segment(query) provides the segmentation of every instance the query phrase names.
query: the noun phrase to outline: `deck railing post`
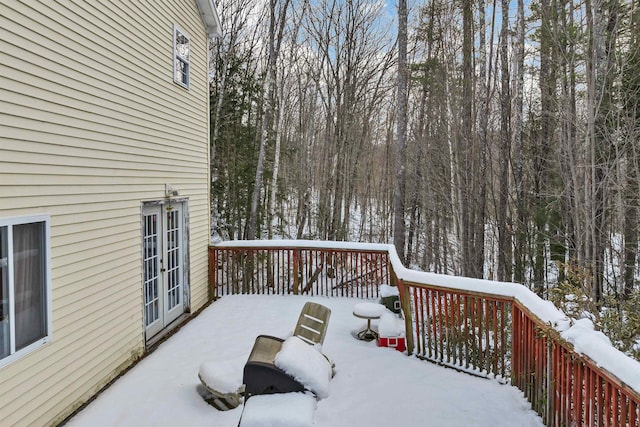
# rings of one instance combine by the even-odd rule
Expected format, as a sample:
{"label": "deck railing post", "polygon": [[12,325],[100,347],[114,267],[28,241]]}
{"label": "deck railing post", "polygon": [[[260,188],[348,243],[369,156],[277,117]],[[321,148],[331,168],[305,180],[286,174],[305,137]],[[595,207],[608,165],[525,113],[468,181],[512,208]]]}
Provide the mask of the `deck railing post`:
{"label": "deck railing post", "polygon": [[217,281],[218,254],[218,251],[212,247],[208,247],[208,277],[209,299],[210,301],[216,299]]}
{"label": "deck railing post", "polygon": [[293,253],[293,293],[298,296],[299,292],[300,280],[299,270],[300,264],[299,266],[300,258],[300,250],[294,248]]}
{"label": "deck railing post", "polygon": [[551,338],[546,340],[547,348],[546,373],[545,383],[546,393],[546,405],[545,409],[546,413],[544,415],[545,425],[551,425],[553,406],[553,398],[552,375],[552,358],[553,354],[552,349],[552,342]]}
{"label": "deck railing post", "polygon": [[409,292],[403,281],[397,277],[391,263],[389,263],[390,282],[391,285],[395,285],[399,291],[402,310],[404,314],[406,337],[407,354],[412,355],[414,350],[414,343],[413,326],[412,315]]}

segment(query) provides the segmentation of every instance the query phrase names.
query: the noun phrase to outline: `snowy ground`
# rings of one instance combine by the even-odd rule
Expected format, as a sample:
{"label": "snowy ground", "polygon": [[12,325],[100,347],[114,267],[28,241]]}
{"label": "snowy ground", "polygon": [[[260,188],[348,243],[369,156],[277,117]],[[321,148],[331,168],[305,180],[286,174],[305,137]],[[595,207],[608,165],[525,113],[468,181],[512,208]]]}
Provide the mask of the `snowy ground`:
{"label": "snowy ground", "polygon": [[[375,343],[355,340],[353,333],[363,328],[366,321],[352,316],[352,307],[361,300],[335,298],[312,299],[331,308],[332,312],[323,350],[336,363],[336,374],[329,386],[329,397],[318,401],[313,425],[330,427],[347,426],[353,427],[400,426],[543,426],[542,421],[532,410],[520,391],[513,387],[474,377],[409,357],[395,350],[377,347]],[[242,406],[230,411],[219,411],[205,403],[196,390],[200,364],[207,360],[216,360],[229,380],[241,382],[242,369],[257,335],[266,334],[284,337],[290,335],[306,298],[297,296],[226,296],[209,307],[109,388],[68,423],[68,427],[99,426],[201,426],[236,427],[241,414]]]}

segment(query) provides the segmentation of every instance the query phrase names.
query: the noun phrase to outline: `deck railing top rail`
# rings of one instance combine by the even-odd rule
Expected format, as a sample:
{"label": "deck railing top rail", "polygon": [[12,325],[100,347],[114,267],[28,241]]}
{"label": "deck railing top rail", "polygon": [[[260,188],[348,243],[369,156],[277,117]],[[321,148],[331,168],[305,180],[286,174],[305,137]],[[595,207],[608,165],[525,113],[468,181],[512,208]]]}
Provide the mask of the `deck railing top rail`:
{"label": "deck railing top rail", "polygon": [[[215,248],[234,248],[257,249],[266,249],[270,248],[277,249],[307,249],[330,250],[334,249],[341,250],[368,251],[375,251],[388,252],[393,249],[395,251],[394,245],[355,242],[333,241],[297,240],[288,240],[243,240],[223,241],[212,246]],[[399,258],[396,256],[399,263]]]}
{"label": "deck railing top rail", "polygon": [[[513,327],[531,327],[555,342],[569,343],[570,350],[585,357],[588,362],[604,370],[603,376],[612,378],[637,399],[640,394],[640,363],[634,360],[612,347],[608,340],[602,333],[586,327],[583,322],[573,322],[550,302],[543,300],[524,286],[520,284],[460,277],[410,270],[401,263],[393,245],[346,242],[338,242],[295,240],[226,241],[212,246],[212,250],[229,251],[290,250],[372,252],[386,252],[394,280],[400,289],[403,302],[411,312],[415,309],[409,305],[409,299],[413,299],[411,304],[416,304],[416,294],[409,294],[410,289],[441,293],[446,295],[435,297],[431,294],[420,297],[424,304],[439,305],[455,304],[460,313],[468,303],[460,299],[459,295],[482,296],[495,301],[504,301],[516,306],[519,313],[524,313],[534,321],[534,326],[527,326],[526,322],[514,323]],[[484,309],[493,312],[492,307],[488,304]],[[545,341],[547,346],[552,341]],[[459,296],[452,297],[453,293]],[[445,298],[439,300],[433,298]]]}

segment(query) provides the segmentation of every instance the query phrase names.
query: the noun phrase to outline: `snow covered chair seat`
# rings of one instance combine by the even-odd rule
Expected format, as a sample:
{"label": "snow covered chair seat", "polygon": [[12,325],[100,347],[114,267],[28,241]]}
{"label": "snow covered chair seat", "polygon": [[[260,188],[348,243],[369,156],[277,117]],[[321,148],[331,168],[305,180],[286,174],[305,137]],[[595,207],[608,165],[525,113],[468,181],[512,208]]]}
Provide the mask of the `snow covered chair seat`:
{"label": "snow covered chair seat", "polygon": [[232,361],[208,360],[201,364],[198,375],[201,383],[197,387],[198,392],[206,402],[218,409],[223,411],[235,408],[242,403],[244,389],[240,373],[242,368],[242,362]]}

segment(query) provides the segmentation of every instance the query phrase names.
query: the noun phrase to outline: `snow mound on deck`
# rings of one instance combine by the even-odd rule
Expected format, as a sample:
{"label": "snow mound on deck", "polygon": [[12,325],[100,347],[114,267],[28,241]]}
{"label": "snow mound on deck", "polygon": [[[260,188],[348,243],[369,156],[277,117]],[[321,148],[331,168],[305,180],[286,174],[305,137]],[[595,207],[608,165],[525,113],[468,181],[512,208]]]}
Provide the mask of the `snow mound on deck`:
{"label": "snow mound on deck", "polygon": [[398,320],[400,320],[397,316],[390,312],[386,312],[381,315],[378,326],[378,332],[380,337],[395,337],[404,336],[404,329]]}
{"label": "snow mound on deck", "polygon": [[253,396],[246,401],[241,420],[240,427],[309,427],[313,425],[313,419],[316,406],[316,402],[314,397],[307,393],[284,393],[280,394],[275,394],[259,395]]}

